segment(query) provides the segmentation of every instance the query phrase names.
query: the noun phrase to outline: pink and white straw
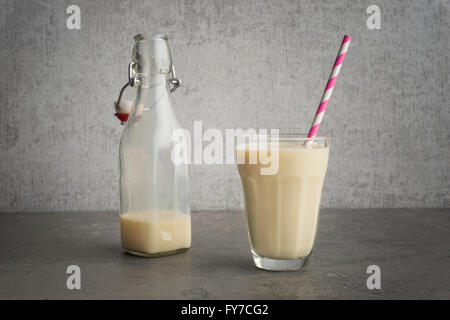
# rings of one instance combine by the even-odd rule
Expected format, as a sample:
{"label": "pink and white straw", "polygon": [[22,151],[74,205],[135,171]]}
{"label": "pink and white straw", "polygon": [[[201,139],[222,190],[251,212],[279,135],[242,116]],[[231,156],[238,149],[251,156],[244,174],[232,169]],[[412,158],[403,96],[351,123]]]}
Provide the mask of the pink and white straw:
{"label": "pink and white straw", "polygon": [[334,86],[339,74],[342,65],[348,49],[351,40],[351,36],[345,35],[342,42],[340,49],[335,61],[330,75],[319,105],[314,119],[311,127],[308,134],[308,138],[312,138],[316,137],[319,128],[321,123],[329,101],[333,91]]}

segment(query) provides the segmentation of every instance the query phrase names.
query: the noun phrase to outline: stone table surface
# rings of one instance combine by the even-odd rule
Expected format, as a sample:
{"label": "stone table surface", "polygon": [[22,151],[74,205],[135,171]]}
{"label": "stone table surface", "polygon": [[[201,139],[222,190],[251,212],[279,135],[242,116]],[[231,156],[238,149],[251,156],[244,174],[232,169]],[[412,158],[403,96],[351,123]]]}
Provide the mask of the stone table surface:
{"label": "stone table surface", "polygon": [[[270,272],[257,269],[253,263],[247,238],[244,213],[239,211],[205,211],[192,213],[193,242],[190,250],[179,255],[149,259],[136,257],[122,252],[119,237],[119,221],[117,213],[76,212],[72,213],[0,213],[0,299],[203,299],[382,299],[389,298],[412,299],[450,299],[450,209],[366,209],[362,210],[322,209],[317,242],[309,266],[301,272]],[[69,265],[78,265],[81,270],[81,290],[68,290],[66,284],[67,277],[66,270]],[[381,290],[368,290],[366,283],[369,276],[366,272],[368,265],[378,265],[381,270]]]}

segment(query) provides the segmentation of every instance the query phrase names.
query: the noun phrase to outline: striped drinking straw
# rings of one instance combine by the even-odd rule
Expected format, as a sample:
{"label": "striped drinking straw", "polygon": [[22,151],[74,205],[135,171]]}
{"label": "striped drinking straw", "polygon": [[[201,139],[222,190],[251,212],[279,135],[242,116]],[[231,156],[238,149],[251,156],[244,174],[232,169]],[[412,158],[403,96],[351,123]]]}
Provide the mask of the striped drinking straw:
{"label": "striped drinking straw", "polygon": [[[321,123],[333,90],[334,86],[339,74],[342,65],[350,43],[352,37],[345,35],[342,42],[340,49],[335,61],[330,75],[319,105],[316,113],[311,127],[308,134],[308,138],[312,138],[316,137],[319,128]],[[310,141],[307,141],[306,146],[310,146]]]}

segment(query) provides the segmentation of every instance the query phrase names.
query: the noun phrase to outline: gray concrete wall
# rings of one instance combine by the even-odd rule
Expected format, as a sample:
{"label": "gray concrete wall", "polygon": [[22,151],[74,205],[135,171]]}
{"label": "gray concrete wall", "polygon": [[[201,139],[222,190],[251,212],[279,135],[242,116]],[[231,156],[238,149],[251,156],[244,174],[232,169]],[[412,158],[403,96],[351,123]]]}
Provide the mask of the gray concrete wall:
{"label": "gray concrete wall", "polygon": [[[31,211],[116,210],[118,206],[118,144],[122,128],[113,116],[112,104],[124,82],[134,33],[169,33],[174,63],[185,86],[174,94],[177,116],[183,126],[192,131],[194,120],[202,120],[204,128],[277,128],[285,132],[305,132],[309,127],[343,34],[351,34],[353,40],[320,132],[332,137],[331,157],[322,202],[323,207],[450,207],[450,114],[448,89],[450,2],[445,0],[415,1],[223,1],[105,1],[18,1],[1,1],[0,31],[0,211]],[[192,167],[192,209],[214,209],[239,208],[244,206],[236,167],[230,165],[216,166],[197,165]],[[81,30],[67,30],[66,25],[66,7],[75,3],[81,7]],[[372,3],[381,7],[381,30],[368,30],[366,9]]]}

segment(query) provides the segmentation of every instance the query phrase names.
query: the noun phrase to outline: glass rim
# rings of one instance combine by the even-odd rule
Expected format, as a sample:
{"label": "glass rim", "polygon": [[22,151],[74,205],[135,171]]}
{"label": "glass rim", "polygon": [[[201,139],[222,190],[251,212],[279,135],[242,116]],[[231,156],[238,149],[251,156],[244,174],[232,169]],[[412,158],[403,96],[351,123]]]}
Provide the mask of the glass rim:
{"label": "glass rim", "polygon": [[161,33],[150,34],[140,33],[141,34],[136,34],[133,39],[134,39],[135,42],[142,42],[152,40],[160,40],[167,41],[168,39],[168,38],[167,34]]}
{"label": "glass rim", "polygon": [[276,136],[269,133],[265,134],[247,135],[244,134],[236,137],[239,138],[237,139],[242,138],[252,140],[276,140],[274,139],[283,140],[291,140],[310,141],[314,141],[318,140],[325,141],[330,141],[332,137],[328,136],[318,136],[310,138],[307,137],[308,134],[304,133],[280,133]]}

